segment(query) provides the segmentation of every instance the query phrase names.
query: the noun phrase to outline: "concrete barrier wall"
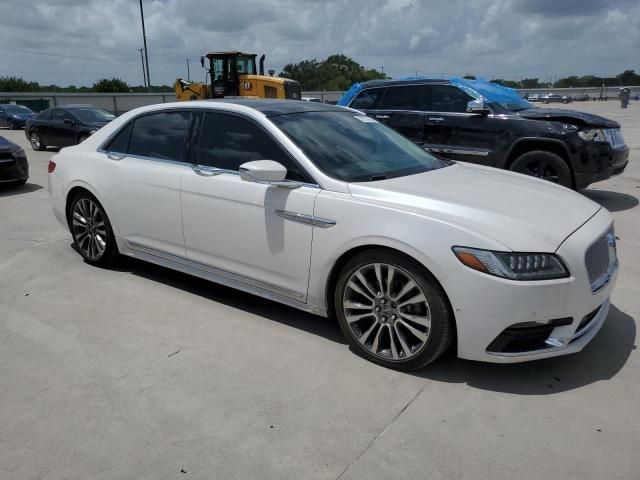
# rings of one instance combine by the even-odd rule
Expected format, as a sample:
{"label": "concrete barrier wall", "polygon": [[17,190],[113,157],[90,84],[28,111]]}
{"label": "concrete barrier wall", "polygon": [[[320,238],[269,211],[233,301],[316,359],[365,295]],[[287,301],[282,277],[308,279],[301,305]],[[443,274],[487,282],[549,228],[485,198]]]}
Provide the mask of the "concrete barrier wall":
{"label": "concrete barrier wall", "polygon": [[[50,107],[72,104],[89,104],[99,106],[115,113],[120,114],[135,108],[142,106],[160,103],[173,102],[175,98],[173,93],[119,93],[115,94],[103,93],[67,93],[45,92],[0,92],[0,103],[18,103],[26,105],[36,111],[40,111]],[[592,99],[600,96],[600,88],[564,88],[562,89],[519,89],[520,94],[545,94],[550,92],[565,95],[573,95],[587,93]],[[308,91],[301,94],[305,97],[317,98],[326,103],[336,103],[345,92],[339,91]],[[617,99],[619,87],[606,87],[603,92],[608,99]],[[632,86],[631,91],[632,98],[640,94],[640,86]]]}

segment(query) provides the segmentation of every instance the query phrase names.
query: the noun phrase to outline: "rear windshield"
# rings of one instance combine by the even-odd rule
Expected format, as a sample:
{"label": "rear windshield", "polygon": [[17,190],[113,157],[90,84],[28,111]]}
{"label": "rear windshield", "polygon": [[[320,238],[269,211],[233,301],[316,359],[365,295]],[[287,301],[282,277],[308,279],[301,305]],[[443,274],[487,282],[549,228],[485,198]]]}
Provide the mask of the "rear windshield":
{"label": "rear windshield", "polygon": [[399,134],[369,117],[349,111],[332,111],[328,112],[307,112],[275,116],[270,118],[307,156],[316,166],[328,176],[347,182],[365,182],[416,174],[444,167],[451,163],[437,158]]}
{"label": "rear windshield", "polygon": [[72,111],[73,115],[83,122],[87,123],[104,122],[108,122],[114,119],[116,116],[104,109],[98,108],[77,108]]}

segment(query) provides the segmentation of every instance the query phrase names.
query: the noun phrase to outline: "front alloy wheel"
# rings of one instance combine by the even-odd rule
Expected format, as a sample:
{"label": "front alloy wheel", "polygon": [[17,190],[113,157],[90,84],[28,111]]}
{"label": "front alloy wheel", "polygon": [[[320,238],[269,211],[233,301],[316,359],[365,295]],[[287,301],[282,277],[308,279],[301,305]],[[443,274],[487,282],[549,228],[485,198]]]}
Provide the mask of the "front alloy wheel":
{"label": "front alloy wheel", "polygon": [[451,318],[444,294],[428,271],[403,255],[383,250],[372,250],[358,255],[346,264],[338,280],[335,305],[340,325],[350,344],[365,356],[375,362],[392,368],[415,369],[424,366],[437,358],[449,346],[451,339]]}

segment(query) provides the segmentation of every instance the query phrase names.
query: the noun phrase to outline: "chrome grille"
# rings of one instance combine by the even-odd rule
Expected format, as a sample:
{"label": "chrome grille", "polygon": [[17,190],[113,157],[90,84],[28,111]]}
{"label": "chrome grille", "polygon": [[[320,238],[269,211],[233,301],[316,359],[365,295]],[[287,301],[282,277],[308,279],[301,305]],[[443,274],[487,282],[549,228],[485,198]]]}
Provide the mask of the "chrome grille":
{"label": "chrome grille", "polygon": [[592,291],[595,292],[607,283],[617,264],[615,237],[613,230],[610,230],[595,241],[587,250],[585,256],[585,265],[587,270]]}
{"label": "chrome grille", "polygon": [[624,147],[625,145],[624,139],[620,128],[614,128],[612,129],[605,129],[603,130],[606,141],[610,144],[613,149],[619,149]]}

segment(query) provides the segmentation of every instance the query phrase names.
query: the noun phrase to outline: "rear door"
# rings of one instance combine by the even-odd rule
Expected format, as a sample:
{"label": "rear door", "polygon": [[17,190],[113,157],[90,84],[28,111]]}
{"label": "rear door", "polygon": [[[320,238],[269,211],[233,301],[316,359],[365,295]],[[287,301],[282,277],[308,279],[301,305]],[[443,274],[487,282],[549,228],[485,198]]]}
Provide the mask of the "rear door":
{"label": "rear door", "polygon": [[4,127],[8,126],[8,116],[3,107],[0,107],[0,127]]}
{"label": "rear door", "polygon": [[184,257],[185,253],[180,204],[180,187],[183,174],[188,170],[186,139],[191,126],[191,111],[169,110],[162,112],[155,112],[137,117],[121,130],[105,148],[100,161],[94,162],[95,178],[104,199],[110,200],[106,206],[115,223],[121,239],[127,242],[129,248],[162,257],[169,255]]}
{"label": "rear door", "polygon": [[466,109],[469,101],[474,100],[471,96],[455,86],[447,84],[436,84],[428,87],[430,91],[430,108],[425,118],[424,143],[425,148],[443,157],[456,160],[482,164],[491,166],[495,164],[494,151],[500,133],[506,124],[505,120],[491,115],[467,113]]}

